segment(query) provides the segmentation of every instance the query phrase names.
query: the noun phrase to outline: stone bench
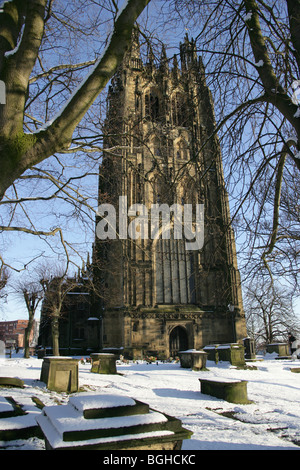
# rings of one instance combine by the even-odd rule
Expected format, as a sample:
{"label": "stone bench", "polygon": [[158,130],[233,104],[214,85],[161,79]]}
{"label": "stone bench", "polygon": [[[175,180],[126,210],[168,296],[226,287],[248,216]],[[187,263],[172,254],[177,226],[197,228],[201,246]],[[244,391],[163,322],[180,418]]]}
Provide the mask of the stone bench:
{"label": "stone bench", "polygon": [[247,393],[247,381],[237,380],[238,381],[233,381],[229,379],[205,379],[199,378],[200,384],[201,393],[213,396],[227,401],[233,403],[244,404],[248,404],[252,402],[248,400]]}

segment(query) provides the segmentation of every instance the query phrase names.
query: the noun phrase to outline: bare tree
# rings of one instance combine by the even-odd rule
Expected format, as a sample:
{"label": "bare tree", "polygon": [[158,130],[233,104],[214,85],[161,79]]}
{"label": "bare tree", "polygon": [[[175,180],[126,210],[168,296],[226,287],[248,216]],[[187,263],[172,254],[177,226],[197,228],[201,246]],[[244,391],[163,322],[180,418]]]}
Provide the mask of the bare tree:
{"label": "bare tree", "polygon": [[6,300],[7,294],[4,290],[7,284],[9,277],[9,273],[8,269],[4,266],[1,266],[0,271],[0,295],[1,303]]}
{"label": "bare tree", "polygon": [[26,102],[26,97],[30,76],[39,54],[45,32],[45,25],[51,15],[52,1],[41,0],[25,1],[12,0],[4,3],[1,15],[5,15],[8,22],[8,31],[2,34],[2,59],[1,78],[6,85],[6,103],[1,110],[1,144],[2,150],[1,154],[3,171],[0,179],[1,193],[2,197],[9,186],[29,168],[59,151],[68,149],[71,143],[74,130],[99,94],[103,89],[121,61],[124,53],[131,39],[131,32],[135,21],[150,0],[129,0],[125,7],[115,19],[113,32],[103,53],[97,61],[91,73],[86,76],[81,85],[72,95],[52,120],[36,133],[25,133],[23,129],[24,123],[24,110]]}
{"label": "bare tree", "polygon": [[43,298],[44,294],[42,287],[38,281],[28,280],[21,280],[15,284],[14,290],[16,294],[21,296],[21,297],[25,302],[28,314],[28,324],[25,330],[24,353],[24,358],[29,358],[30,356],[29,350],[30,344],[30,336],[34,324],[34,320],[37,309],[41,302]]}
{"label": "bare tree", "polygon": [[67,271],[65,267],[41,266],[39,269],[39,281],[44,293],[43,311],[46,316],[50,318],[51,324],[53,355],[55,356],[59,356],[59,321],[63,312],[63,305],[68,293],[76,286],[76,278],[67,277]]}
{"label": "bare tree", "polygon": [[284,289],[278,285],[272,284],[269,280],[265,283],[262,279],[262,282],[248,286],[244,301],[244,306],[246,315],[248,331],[258,344],[269,344],[281,340],[287,340],[287,335],[288,331],[299,331],[300,328],[299,321],[295,315],[293,307],[292,293]]}
{"label": "bare tree", "polygon": [[[98,170],[102,136],[100,117],[101,111],[99,95],[105,95],[105,87],[121,60],[131,38],[132,29],[137,19],[150,0],[131,0],[127,2],[106,0],[98,1],[76,0],[70,2],[47,0],[11,0],[3,2],[0,12],[0,81],[6,87],[5,102],[0,104],[0,152],[1,166],[0,187],[2,211],[0,230],[9,234],[19,232],[34,235],[47,242],[51,238],[58,238],[64,254],[68,258],[71,244],[64,236],[63,230],[71,219],[92,225],[96,203],[97,185],[96,178]],[[36,218],[37,211],[44,212],[42,217]],[[45,210],[50,217],[45,222]],[[1,262],[6,262],[1,253]],[[78,246],[73,249],[76,255]]]}
{"label": "bare tree", "polygon": [[[214,132],[219,134],[225,166],[229,182],[228,188],[231,199],[233,220],[237,231],[244,243],[244,259],[248,274],[252,275],[263,266],[271,275],[283,275],[295,282],[299,269],[299,217],[294,218],[295,225],[293,231],[286,217],[286,209],[294,193],[286,183],[293,176],[293,182],[298,181],[300,166],[300,110],[299,106],[300,50],[299,32],[300,16],[300,2],[291,0],[276,2],[272,0],[218,0],[213,2],[206,0],[173,0],[164,4],[171,18],[176,19],[176,26],[188,28],[194,36],[197,51],[202,55],[206,70],[208,84],[214,98],[217,122]],[[204,147],[213,135],[209,135]]]}

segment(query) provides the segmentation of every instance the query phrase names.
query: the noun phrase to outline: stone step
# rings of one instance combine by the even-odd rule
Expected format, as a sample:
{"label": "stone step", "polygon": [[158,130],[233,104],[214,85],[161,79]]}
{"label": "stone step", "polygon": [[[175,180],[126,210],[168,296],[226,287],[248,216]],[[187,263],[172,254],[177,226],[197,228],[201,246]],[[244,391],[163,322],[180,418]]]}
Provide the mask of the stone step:
{"label": "stone step", "polygon": [[14,407],[7,397],[1,397],[0,395],[0,419],[9,417],[14,416],[15,416],[16,412]]}
{"label": "stone step", "polygon": [[6,396],[0,396],[0,441],[7,441],[21,439],[27,439],[33,437],[43,437],[35,418],[40,414],[40,410],[32,403],[30,407],[30,411],[26,409],[23,405],[16,402],[13,398]]}
{"label": "stone step", "polygon": [[112,395],[104,395],[98,396],[91,395],[89,396],[78,396],[69,398],[69,403],[76,409],[81,412],[85,419],[106,418],[110,417],[135,415],[140,414],[144,414],[149,412],[149,405],[127,397]]}
{"label": "stone step", "polygon": [[[116,395],[106,395],[71,397],[67,405],[44,407],[43,413],[36,419],[44,435],[47,449],[110,449],[139,448],[149,445],[157,449],[168,449],[181,448],[182,440],[190,437],[192,433],[181,426],[181,421],[177,419],[151,409],[147,405],[129,398]],[[144,412],[138,414],[131,414],[139,409]],[[117,415],[117,408],[121,409],[121,415]],[[92,410],[89,416],[88,410]]]}

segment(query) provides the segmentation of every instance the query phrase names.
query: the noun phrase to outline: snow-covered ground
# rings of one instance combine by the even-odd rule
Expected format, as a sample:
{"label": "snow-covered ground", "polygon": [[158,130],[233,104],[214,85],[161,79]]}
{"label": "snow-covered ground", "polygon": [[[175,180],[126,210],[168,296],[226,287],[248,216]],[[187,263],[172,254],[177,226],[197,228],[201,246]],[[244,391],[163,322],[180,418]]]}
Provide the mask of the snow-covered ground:
{"label": "snow-covered ground", "polygon": [[[225,362],[221,363],[207,362],[208,371],[197,372],[181,368],[179,363],[158,363],[148,364],[144,362],[123,364],[118,362],[116,375],[103,375],[91,373],[91,364],[79,364],[79,385],[87,392],[98,395],[103,391],[134,398],[149,404],[151,408],[181,419],[184,427],[190,429],[193,433],[191,439],[183,441],[182,450],[190,451],[211,450],[300,450],[300,373],[291,373],[291,368],[300,367],[300,360],[276,360],[274,355],[266,355],[263,360],[248,364],[256,367],[257,369],[240,370]],[[16,356],[11,358],[0,358],[0,377],[17,377],[25,381],[25,389],[9,388],[9,396],[22,403],[27,410],[32,410],[31,396],[38,397],[45,405],[68,404],[69,395],[65,393],[51,392],[47,390],[45,384],[39,380],[42,363],[42,359],[33,358],[25,359]],[[234,404],[200,393],[199,377],[208,378],[219,378],[247,380],[248,398],[254,403],[243,405]],[[11,450],[44,450],[44,441],[36,438],[25,440],[0,442],[0,448]],[[1,396],[8,396],[8,389],[0,386],[0,408]],[[36,408],[31,417],[35,418]]]}

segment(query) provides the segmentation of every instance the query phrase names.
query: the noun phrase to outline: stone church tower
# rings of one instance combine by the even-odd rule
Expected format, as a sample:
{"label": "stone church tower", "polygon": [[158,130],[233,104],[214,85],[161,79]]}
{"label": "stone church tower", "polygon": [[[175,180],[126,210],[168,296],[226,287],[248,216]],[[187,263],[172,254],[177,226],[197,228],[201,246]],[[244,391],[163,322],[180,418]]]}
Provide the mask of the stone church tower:
{"label": "stone church tower", "polygon": [[[102,347],[123,347],[125,355],[132,358],[154,355],[160,358],[174,357],[180,350],[199,349],[209,344],[239,342],[246,336],[246,330],[233,232],[230,223],[229,207],[224,182],[221,155],[217,136],[213,134],[215,123],[211,94],[207,87],[201,58],[197,57],[193,43],[186,38],[180,49],[180,60],[168,61],[163,48],[159,65],[155,64],[153,54],[149,50],[146,63],[141,60],[138,37],[134,36],[131,48],[113,79],[109,90],[103,161],[100,171],[99,204],[108,203],[116,209],[116,227],[109,227],[106,217],[109,212],[102,212],[97,219],[95,258],[98,264],[97,275],[101,281],[102,335]],[[202,207],[204,211],[203,241],[198,249],[188,249],[185,238],[176,236],[174,212],[170,211],[169,225],[156,219],[158,230],[155,238],[147,225],[137,224],[137,216],[150,214],[150,207],[160,207],[186,208],[189,203],[193,209],[193,225],[195,229],[195,207]],[[106,222],[107,238],[99,233]],[[118,232],[112,236],[111,228]]]}

